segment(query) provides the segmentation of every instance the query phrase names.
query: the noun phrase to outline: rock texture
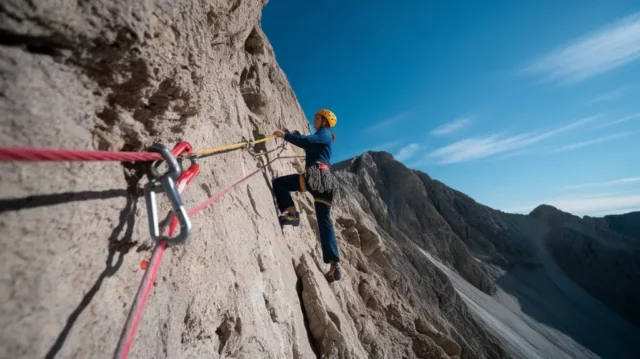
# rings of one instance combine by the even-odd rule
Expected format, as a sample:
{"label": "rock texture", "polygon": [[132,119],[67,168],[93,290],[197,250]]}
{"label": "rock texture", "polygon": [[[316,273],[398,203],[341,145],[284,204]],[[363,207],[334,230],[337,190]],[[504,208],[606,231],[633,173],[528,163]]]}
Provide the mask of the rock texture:
{"label": "rock texture", "polygon": [[[454,212],[454,207],[444,206],[440,208],[438,199],[432,197],[437,195],[452,196],[454,191],[444,187],[436,189],[437,194],[429,193],[430,188],[425,186],[424,181],[429,179],[427,175],[421,176],[409,170],[400,163],[394,160],[390,154],[381,152],[374,155],[367,154],[354,160],[336,165],[336,172],[351,172],[344,176],[346,193],[361,192],[365,199],[361,204],[363,211],[371,213],[384,230],[395,237],[404,237],[421,247],[429,250],[453,266],[469,281],[485,292],[491,293],[495,290],[493,281],[484,267],[470,257],[468,250],[461,238],[470,239],[469,227],[455,222],[456,218],[448,218],[454,213],[460,218],[460,214]],[[475,221],[484,223],[491,218],[479,218]],[[484,248],[491,247],[491,243],[486,240]]]}
{"label": "rock texture", "polygon": [[[422,252],[428,252],[487,295],[496,295],[503,273],[514,268],[543,268],[540,242],[578,283],[631,318],[634,310],[614,289],[617,284],[635,282],[638,275],[626,252],[602,243],[606,256],[583,256],[550,230],[565,228],[565,216],[512,216],[491,210],[419,172],[408,170],[386,153],[370,153],[334,166],[342,187],[333,212],[345,273],[344,281],[329,285],[324,278],[313,205],[307,194],[295,195],[303,217],[299,228],[279,228],[270,185],[273,177],[302,171],[301,151],[290,146],[277,153],[276,142],[257,147],[262,157],[240,150],[203,158],[201,172],[183,195],[186,206],[190,208],[274,157],[284,157],[192,219],[194,232],[185,244],[170,248],[166,253],[131,351],[132,358],[506,358],[517,355],[470,311],[448,275]],[[0,106],[2,110],[0,140],[3,145],[139,151],[156,142],[171,144],[186,139],[198,149],[264,137],[277,128],[310,133],[307,121],[259,23],[264,1],[180,0],[45,2],[6,0],[0,6]],[[111,357],[142,276],[141,262],[149,258],[152,249],[141,189],[146,182],[144,164],[97,162],[0,163],[0,304],[0,354],[1,358]],[[630,277],[614,283],[597,283],[580,272],[586,265],[605,263],[612,276],[621,270],[608,260],[619,257]],[[626,244],[637,231],[634,222],[619,218],[589,219]],[[577,242],[591,247],[590,235]],[[622,353],[632,351],[622,342]]]}

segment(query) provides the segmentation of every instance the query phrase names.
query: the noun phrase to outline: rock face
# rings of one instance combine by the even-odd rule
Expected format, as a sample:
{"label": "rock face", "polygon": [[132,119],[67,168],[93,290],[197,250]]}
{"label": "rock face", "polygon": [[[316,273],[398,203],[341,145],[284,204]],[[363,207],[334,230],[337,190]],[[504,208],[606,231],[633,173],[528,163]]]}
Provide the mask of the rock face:
{"label": "rock face", "polygon": [[[361,205],[364,212],[371,213],[384,230],[395,237],[407,238],[422,248],[427,249],[449,263],[461,273],[463,277],[483,291],[491,294],[494,290],[494,283],[485,268],[470,257],[468,250],[461,238],[470,239],[469,226],[462,226],[455,222],[458,218],[453,218],[454,211],[446,212],[450,207],[439,208],[440,200],[438,196],[452,197],[455,193],[451,189],[431,191],[430,187],[425,186],[424,181],[431,181],[426,175],[422,176],[409,170],[400,163],[394,160],[389,153],[382,153],[367,154],[354,160],[336,165],[336,172],[351,172],[352,176],[344,176],[346,193],[361,192],[365,199]],[[488,217],[476,220],[483,223]],[[489,247],[491,242],[486,241]],[[460,214],[454,214],[461,218]]]}
{"label": "rock face", "polygon": [[[598,242],[606,255],[581,256],[582,252],[563,244],[565,216],[513,216],[491,210],[419,172],[408,170],[386,153],[370,153],[334,166],[342,188],[332,211],[346,278],[330,285],[325,281],[313,204],[308,195],[294,197],[303,217],[299,228],[279,228],[270,184],[274,177],[302,171],[301,151],[289,145],[279,152],[277,142],[255,147],[258,157],[243,149],[202,158],[201,171],[182,197],[189,209],[272,159],[259,175],[244,183],[192,218],[193,232],[186,243],[167,249],[129,357],[139,358],[507,358],[515,354],[473,315],[444,272],[421,252],[425,250],[487,295],[496,295],[500,273],[513,268],[541,268],[538,242],[543,244],[575,281],[632,319],[634,309],[614,288],[620,283],[639,282],[630,252]],[[172,145],[185,139],[198,149],[265,137],[277,128],[309,133],[308,123],[259,25],[263,1],[186,1],[182,0],[43,2],[9,0],[0,5],[0,109],[0,140],[3,145],[139,151],[156,142]],[[141,262],[149,259],[152,247],[141,189],[146,182],[146,164],[103,162],[17,163],[0,163],[0,246],[0,358],[107,357],[112,356],[142,276]],[[594,219],[600,231],[613,232],[626,244],[637,230],[632,220],[608,218]],[[592,278],[580,271],[592,263],[607,264],[608,276]],[[619,272],[630,276],[615,283],[599,283]],[[576,239],[581,248],[593,245],[590,235]],[[622,259],[624,272],[607,258]]]}
{"label": "rock face", "polygon": [[[262,1],[99,1],[71,2],[6,1],[0,8],[3,39],[0,49],[2,126],[1,143],[9,145],[106,150],[141,150],[156,141],[170,145],[185,139],[198,149],[260,137],[276,128],[309,131],[302,111],[259,26]],[[1,220],[2,304],[0,357],[104,357],[112,354],[141,277],[140,262],[149,257],[151,249],[141,188],[144,182],[144,166],[115,163],[2,163],[1,176],[3,203]],[[314,357],[296,287],[299,280],[293,267],[315,243],[308,229],[301,239],[283,235],[277,224],[268,182],[260,176],[192,219],[195,230],[187,244],[168,250],[132,350],[132,357]],[[203,170],[184,194],[186,205],[193,206],[262,163],[243,150],[202,160]],[[289,164],[282,161],[264,172],[269,177],[294,171]]]}

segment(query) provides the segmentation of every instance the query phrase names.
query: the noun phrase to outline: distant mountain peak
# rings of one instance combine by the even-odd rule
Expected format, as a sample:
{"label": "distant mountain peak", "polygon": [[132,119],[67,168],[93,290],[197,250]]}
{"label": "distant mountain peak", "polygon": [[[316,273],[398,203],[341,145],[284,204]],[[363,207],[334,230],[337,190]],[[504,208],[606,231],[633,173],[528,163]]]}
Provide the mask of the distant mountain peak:
{"label": "distant mountain peak", "polygon": [[558,214],[563,212],[557,208],[551,205],[546,204],[542,204],[538,206],[535,209],[530,212],[530,215],[537,217],[540,216],[544,216]]}

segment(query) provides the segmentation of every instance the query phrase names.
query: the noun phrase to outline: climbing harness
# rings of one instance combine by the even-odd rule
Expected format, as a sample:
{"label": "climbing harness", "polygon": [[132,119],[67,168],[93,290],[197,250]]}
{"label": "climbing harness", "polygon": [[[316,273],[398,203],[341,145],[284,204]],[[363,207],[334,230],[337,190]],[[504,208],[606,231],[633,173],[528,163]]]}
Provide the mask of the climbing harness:
{"label": "climbing harness", "polygon": [[[194,150],[188,142],[180,142],[170,152],[165,145],[154,144],[145,152],[109,151],[94,151],[16,147],[0,147],[0,161],[153,161],[150,165],[148,171],[149,180],[144,189],[145,198],[149,220],[150,235],[155,244],[151,258],[147,265],[137,293],[126,321],[115,354],[115,358],[127,358],[135,338],[135,335],[158,272],[160,264],[167,246],[184,243],[192,231],[190,218],[238,186],[256,175],[272,163],[282,158],[295,158],[303,156],[279,156],[285,148],[284,143],[269,151],[256,153],[252,146],[275,139],[275,137],[267,137],[253,142],[244,140],[236,144],[199,150]],[[197,159],[214,154],[245,147],[253,157],[265,156],[275,151],[280,150],[276,156],[260,166],[255,170],[234,183],[222,189],[217,193],[187,212],[181,198],[181,194],[198,173],[200,168]],[[156,197],[158,193],[165,193],[171,205],[171,209],[163,221],[158,220]],[[182,162],[185,158],[191,162],[188,170],[183,170]],[[159,174],[159,167],[164,164],[168,171]],[[179,225],[180,231],[176,236],[175,232]]]}

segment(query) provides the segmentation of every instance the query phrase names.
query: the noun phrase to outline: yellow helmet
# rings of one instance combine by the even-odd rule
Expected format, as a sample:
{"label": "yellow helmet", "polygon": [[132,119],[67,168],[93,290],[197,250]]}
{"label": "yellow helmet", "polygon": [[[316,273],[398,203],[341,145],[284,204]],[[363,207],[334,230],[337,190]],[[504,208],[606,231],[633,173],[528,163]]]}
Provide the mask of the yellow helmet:
{"label": "yellow helmet", "polygon": [[337,123],[337,118],[335,114],[331,111],[327,109],[320,109],[316,114],[316,115],[320,115],[324,117],[328,122],[330,127],[334,127]]}

